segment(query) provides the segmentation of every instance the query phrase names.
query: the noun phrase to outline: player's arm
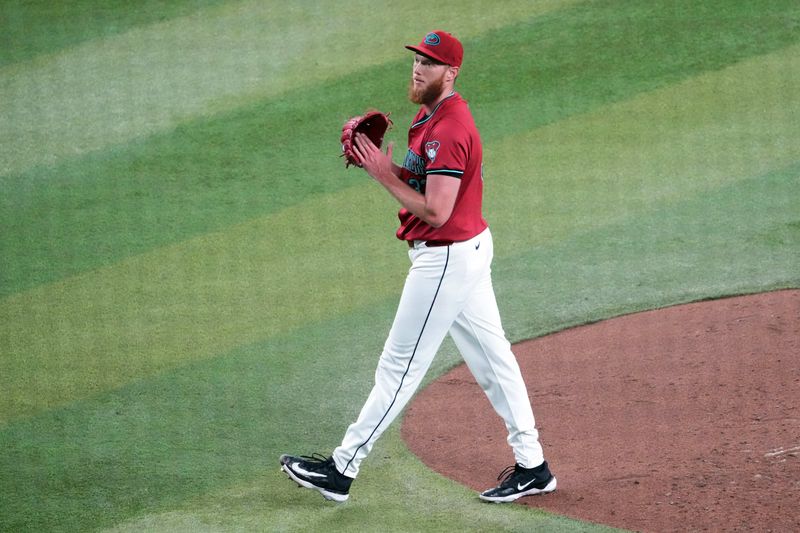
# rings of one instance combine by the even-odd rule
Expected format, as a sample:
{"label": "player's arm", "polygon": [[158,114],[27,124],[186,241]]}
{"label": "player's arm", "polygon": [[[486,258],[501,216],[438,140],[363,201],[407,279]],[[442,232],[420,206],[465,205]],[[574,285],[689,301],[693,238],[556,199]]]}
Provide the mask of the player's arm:
{"label": "player's arm", "polygon": [[400,168],[392,162],[393,143],[389,144],[386,154],[380,151],[365,135],[357,134],[355,141],[355,150],[366,172],[384,186],[391,195],[406,209],[425,222],[434,227],[441,227],[451,216],[460,185],[460,180],[451,176],[437,175],[428,176],[426,184],[426,194],[423,195],[410,187],[399,178]]}
{"label": "player's arm", "polygon": [[450,217],[452,213],[460,186],[460,180],[453,177],[441,175],[428,175],[426,183],[426,191],[424,195],[418,192],[399,179],[389,177],[383,178],[372,176],[392,194],[404,208],[428,224],[433,227],[439,227],[445,224]]}

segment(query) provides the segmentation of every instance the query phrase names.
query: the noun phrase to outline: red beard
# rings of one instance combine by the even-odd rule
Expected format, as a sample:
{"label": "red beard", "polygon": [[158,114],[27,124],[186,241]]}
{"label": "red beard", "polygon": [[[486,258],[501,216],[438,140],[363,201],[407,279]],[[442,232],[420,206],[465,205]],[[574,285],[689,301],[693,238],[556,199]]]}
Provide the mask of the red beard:
{"label": "red beard", "polygon": [[413,78],[410,82],[408,90],[408,96],[410,101],[416,104],[425,105],[430,105],[436,102],[441,95],[443,90],[445,72],[439,79],[431,81],[426,87],[419,89],[415,88]]}

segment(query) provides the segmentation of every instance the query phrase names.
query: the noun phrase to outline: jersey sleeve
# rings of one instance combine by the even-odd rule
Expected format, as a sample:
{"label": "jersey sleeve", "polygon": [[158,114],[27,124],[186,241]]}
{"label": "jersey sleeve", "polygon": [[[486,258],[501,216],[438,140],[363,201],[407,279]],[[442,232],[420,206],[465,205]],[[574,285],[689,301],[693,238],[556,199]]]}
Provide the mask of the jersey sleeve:
{"label": "jersey sleeve", "polygon": [[465,171],[470,151],[469,144],[471,140],[467,130],[454,120],[443,120],[434,126],[425,140],[424,148],[425,170],[427,176],[436,175],[443,175],[461,179]]}

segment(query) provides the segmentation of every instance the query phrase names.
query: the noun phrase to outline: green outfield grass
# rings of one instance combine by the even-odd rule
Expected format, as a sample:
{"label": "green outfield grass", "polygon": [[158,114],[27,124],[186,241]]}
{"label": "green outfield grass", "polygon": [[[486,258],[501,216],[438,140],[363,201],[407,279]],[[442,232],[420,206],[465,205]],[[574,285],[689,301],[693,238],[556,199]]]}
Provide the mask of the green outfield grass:
{"label": "green outfield grass", "polygon": [[[280,453],[330,453],[365,399],[408,265],[404,247],[394,239],[396,204],[362,172],[343,168],[338,141],[341,122],[371,106],[391,111],[396,125],[388,139],[401,145],[414,107],[404,98],[411,58],[403,48],[434,28],[447,28],[463,39],[467,54],[458,88],[470,102],[485,142],[486,212],[496,240],[495,283],[506,330],[514,341],[621,314],[706,298],[800,286],[800,5],[791,0],[653,0],[501,2],[486,10],[482,2],[328,2],[191,1],[126,3],[83,0],[56,9],[46,2],[5,2],[0,8],[0,450],[0,531],[355,531],[601,531],[605,528],[516,506],[483,505],[472,492],[430,471],[408,452],[393,426],[376,445],[344,506],[296,489],[277,469]],[[448,341],[434,363],[425,383],[461,361]]]}

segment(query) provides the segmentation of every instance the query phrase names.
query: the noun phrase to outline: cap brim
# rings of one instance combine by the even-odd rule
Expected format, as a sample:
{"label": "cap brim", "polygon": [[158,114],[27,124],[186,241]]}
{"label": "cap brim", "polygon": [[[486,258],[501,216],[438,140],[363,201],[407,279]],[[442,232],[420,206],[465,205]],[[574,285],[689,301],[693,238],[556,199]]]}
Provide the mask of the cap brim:
{"label": "cap brim", "polygon": [[406,48],[417,53],[435,61],[439,63],[447,65],[447,62],[426,50],[418,47],[410,45],[406,45],[405,48]]}

